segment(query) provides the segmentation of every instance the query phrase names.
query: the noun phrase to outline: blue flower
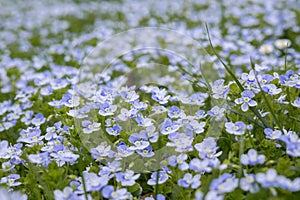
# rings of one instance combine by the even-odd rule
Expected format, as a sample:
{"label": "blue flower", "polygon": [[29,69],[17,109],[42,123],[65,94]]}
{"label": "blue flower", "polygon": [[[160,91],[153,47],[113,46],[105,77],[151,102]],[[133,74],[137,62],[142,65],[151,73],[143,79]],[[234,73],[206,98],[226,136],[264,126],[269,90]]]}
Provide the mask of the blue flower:
{"label": "blue flower", "polygon": [[126,188],[125,188],[114,190],[114,187],[109,185],[107,186],[105,186],[102,190],[102,196],[105,198],[113,200],[121,200],[130,199],[131,195],[130,194],[127,190]]}
{"label": "blue flower", "polygon": [[4,200],[10,200],[14,199],[21,200],[27,200],[27,195],[25,194],[21,194],[20,192],[16,191],[7,191],[6,189],[2,188],[0,188],[1,199],[2,198]]}
{"label": "blue flower", "polygon": [[114,153],[111,149],[111,146],[107,145],[107,143],[103,142],[101,144],[94,148],[91,148],[90,150],[92,158],[99,160],[100,160],[107,157],[113,157]]}
{"label": "blue flower", "polygon": [[180,127],[178,124],[178,123],[172,121],[172,120],[168,118],[167,117],[161,125],[161,133],[165,135],[172,133],[177,131]]}
{"label": "blue flower", "polygon": [[263,155],[258,155],[256,150],[252,149],[250,149],[247,154],[242,154],[241,157],[241,163],[245,165],[250,165],[263,164],[265,160],[265,156]]}
{"label": "blue flower", "polygon": [[36,128],[29,127],[25,130],[23,130],[20,132],[20,136],[17,141],[18,142],[24,142],[30,144],[35,144],[41,141],[44,137],[44,136],[39,135],[41,134],[41,130],[39,128],[35,127]]}
{"label": "blue flower", "polygon": [[117,106],[116,105],[112,105],[106,102],[101,104],[100,105],[100,109],[98,113],[103,116],[108,116],[113,115],[116,110],[117,110]]}
{"label": "blue flower", "polygon": [[262,89],[266,92],[271,95],[275,95],[279,94],[282,90],[281,88],[277,88],[274,84],[268,84],[262,87]]}
{"label": "blue flower", "polygon": [[266,138],[272,139],[276,140],[274,139],[279,139],[282,134],[281,131],[277,130],[273,130],[275,131],[271,130],[273,129],[268,128],[264,129],[264,132],[266,136]]}
{"label": "blue flower", "polygon": [[91,191],[98,191],[106,185],[108,184],[109,179],[105,177],[100,177],[98,176],[94,173],[89,173],[85,171],[84,170],[83,174],[86,186],[86,191],[90,192]]}
{"label": "blue flower", "polygon": [[229,90],[228,86],[224,85],[225,80],[221,79],[219,80],[217,80],[212,84],[211,85],[212,90],[213,94],[213,98],[218,99],[222,98],[226,98],[229,91]]}
{"label": "blue flower", "polygon": [[213,180],[210,185],[210,190],[215,190],[217,193],[222,194],[231,192],[238,187],[238,179],[234,178],[233,175],[227,173],[223,173],[219,178]]}
{"label": "blue flower", "polygon": [[82,128],[83,133],[89,134],[96,131],[100,130],[100,125],[102,124],[95,122],[91,122],[88,120],[84,120],[83,119],[82,124],[83,130]]}
{"label": "blue flower", "polygon": [[0,183],[3,184],[1,183],[5,183],[10,187],[12,187],[21,185],[21,182],[16,181],[19,179],[20,179],[20,175],[18,174],[10,174],[10,175],[6,177],[2,177]]}
{"label": "blue flower", "polygon": [[175,106],[171,106],[169,109],[168,116],[171,118],[180,118],[182,116],[183,112],[179,107]]}
{"label": "blue flower", "polygon": [[300,98],[299,97],[295,99],[293,103],[291,103],[292,105],[298,108],[300,108]]}
{"label": "blue flower", "polygon": [[184,161],[187,160],[187,156],[188,158],[187,154],[181,154],[177,156],[173,155],[175,156],[170,156],[168,159],[168,161],[169,165],[173,167],[178,165],[179,168],[183,171],[188,169],[189,167],[189,165]]}
{"label": "blue flower", "polygon": [[156,101],[160,104],[164,104],[168,103],[168,101],[170,97],[170,95],[167,95],[167,90],[165,89],[160,89],[157,87],[156,87],[152,89],[152,94],[151,98]]}
{"label": "blue flower", "polygon": [[221,108],[217,106],[214,106],[212,109],[207,112],[207,114],[211,116],[217,118],[214,120],[218,121],[221,121],[224,115],[225,109],[226,108]]}
{"label": "blue flower", "polygon": [[197,158],[195,158],[191,160],[189,164],[189,169],[193,170],[199,173],[207,172],[211,172],[212,169],[209,166],[210,163],[208,159],[200,160]]}
{"label": "blue flower", "polygon": [[149,197],[147,197],[143,200],[165,200],[166,199],[164,195],[160,194],[157,194],[156,198],[155,199],[152,195]]}
{"label": "blue flower", "polygon": [[[148,185],[152,185],[161,184],[165,183],[168,179],[169,177],[165,171],[162,170],[158,172],[154,172],[151,174],[151,178],[147,181]],[[159,173],[158,176],[158,181],[157,178],[157,173]]]}
{"label": "blue flower", "polygon": [[277,181],[276,181],[278,174],[277,176],[277,172],[276,170],[271,168],[272,169],[267,169],[269,170],[265,173],[260,173],[256,174],[256,178],[257,182],[261,184],[262,186],[262,187],[266,188],[273,187],[277,187]]}
{"label": "blue flower", "polygon": [[150,118],[139,117],[135,118],[135,119],[139,126],[144,127],[148,127],[152,125],[153,125],[152,122],[152,120]]}
{"label": "blue flower", "polygon": [[135,91],[128,91],[124,90],[120,92],[120,96],[126,101],[124,102],[132,102],[136,101],[139,97],[138,93],[137,95]]}
{"label": "blue flower", "polygon": [[206,122],[200,122],[199,124],[199,122],[195,120],[192,120],[185,126],[190,129],[196,133],[199,134],[204,132],[204,128],[206,124]]}
{"label": "blue flower", "polygon": [[194,189],[198,188],[201,184],[200,177],[200,175],[198,174],[194,176],[192,174],[188,173],[186,173],[183,178],[178,180],[178,185],[182,187],[186,188],[190,187]]}
{"label": "blue flower", "polygon": [[118,156],[125,157],[127,157],[133,154],[134,152],[134,150],[129,149],[129,148],[124,142],[120,142],[117,146],[118,152]]}
{"label": "blue flower", "polygon": [[216,158],[222,154],[222,152],[221,151],[217,153],[217,151],[218,147],[216,142],[214,138],[210,137],[209,137],[205,139],[200,143],[198,143],[194,145],[196,149],[199,153],[199,157],[203,159],[207,158],[211,159]]}
{"label": "blue flower", "polygon": [[240,121],[234,123],[232,122],[227,122],[225,123],[226,131],[231,134],[238,135],[243,135],[245,131],[247,128],[247,127],[244,122]]}
{"label": "blue flower", "polygon": [[48,165],[50,162],[49,153],[47,152],[43,152],[45,153],[33,154],[28,155],[28,158],[30,162],[38,164],[45,166],[49,166]]}
{"label": "blue flower", "polygon": [[241,93],[242,95],[242,97],[235,100],[235,103],[238,104],[242,104],[241,109],[243,109],[241,110],[245,112],[249,109],[249,105],[251,107],[257,106],[257,102],[251,99],[256,95],[251,91],[250,90],[246,90]]}
{"label": "blue flower", "polygon": [[107,133],[110,135],[116,136],[119,135],[122,130],[122,127],[120,125],[116,124],[114,124],[113,127],[107,128],[106,129]]}
{"label": "blue flower", "polygon": [[149,146],[151,144],[147,141],[146,140],[148,139],[146,135],[144,134],[133,134],[129,137],[128,141],[134,145],[134,146],[129,147],[129,149],[134,150],[141,150]]}
{"label": "blue flower", "polygon": [[155,152],[154,154],[153,149],[151,145],[148,145],[146,148],[142,149],[140,149],[136,150],[137,153],[143,157],[151,157],[155,155]]}
{"label": "blue flower", "polygon": [[125,171],[127,172],[120,172],[116,174],[116,178],[117,182],[121,182],[121,185],[124,186],[130,186],[134,185],[136,180],[140,177],[140,174],[138,174],[134,175],[134,172],[130,170]]}
{"label": "blue flower", "polygon": [[255,193],[259,191],[259,188],[257,183],[256,182],[256,178],[254,174],[248,174],[245,172],[244,171],[245,177],[243,178],[241,178],[240,183],[240,188],[245,191],[250,191],[250,193]]}
{"label": "blue flower", "polygon": [[285,135],[281,135],[279,139],[285,143],[286,145],[286,153],[289,155],[296,157],[300,157],[300,141],[298,135],[295,133],[290,131],[291,132],[287,132],[289,133]]}
{"label": "blue flower", "polygon": [[[65,187],[63,191],[57,190],[54,191],[54,194],[55,200],[81,200],[85,199],[84,195],[78,196],[80,195],[75,192],[77,191],[72,191],[74,190],[70,187],[68,186],[66,187]],[[89,194],[88,196],[88,200],[91,200],[91,196]]]}

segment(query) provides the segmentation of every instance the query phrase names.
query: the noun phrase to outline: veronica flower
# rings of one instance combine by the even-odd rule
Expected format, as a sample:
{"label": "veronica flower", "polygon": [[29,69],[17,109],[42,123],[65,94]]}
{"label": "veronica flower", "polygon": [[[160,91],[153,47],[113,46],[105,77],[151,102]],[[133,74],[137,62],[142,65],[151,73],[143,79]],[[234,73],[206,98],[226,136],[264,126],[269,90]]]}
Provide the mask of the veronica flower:
{"label": "veronica flower", "polygon": [[136,150],[137,153],[143,157],[151,157],[155,155],[155,152],[154,154],[153,149],[151,145],[149,145],[143,149],[140,149]]}
{"label": "veronica flower", "polygon": [[69,84],[68,81],[67,81],[63,79],[57,78],[59,79],[52,80],[50,83],[51,86],[53,90],[58,90],[64,88]]}
{"label": "veronica flower", "polygon": [[135,91],[124,91],[124,90],[120,92],[120,96],[126,101],[124,102],[133,102],[139,98],[139,97],[138,93],[137,95]]}
{"label": "veronica flower", "polygon": [[281,88],[275,88],[277,87],[273,84],[268,84],[262,87],[262,89],[266,92],[271,95],[275,95],[279,94],[282,90]]}
{"label": "veronica flower", "polygon": [[108,179],[104,177],[100,177],[98,176],[94,173],[89,173],[85,171],[84,170],[83,175],[85,181],[86,187],[87,192],[94,191],[98,191],[106,185],[108,184]]}
{"label": "veronica flower", "polygon": [[103,116],[108,116],[113,115],[116,110],[117,110],[117,106],[116,105],[112,105],[106,102],[101,104],[100,105],[100,109],[98,113]]}
{"label": "veronica flower", "polygon": [[[65,187],[63,191],[61,191],[57,189],[54,192],[54,196],[55,200],[82,200],[86,198],[83,196],[78,196],[78,194],[74,191],[73,190],[71,187],[67,186],[68,187]],[[89,200],[91,199],[90,195],[88,195],[89,199]]]}
{"label": "veronica flower", "polygon": [[[161,170],[162,171],[154,172],[151,174],[151,177],[147,182],[148,185],[152,185],[161,184],[165,183],[168,179],[169,177],[166,172]],[[157,178],[157,174],[158,172],[158,176]],[[157,179],[158,177],[158,181]]]}
{"label": "veronica flower", "polygon": [[186,173],[183,178],[178,180],[178,185],[184,188],[186,188],[190,187],[194,189],[198,188],[201,184],[200,177],[200,175],[198,174],[194,176],[192,174],[188,173]]}
{"label": "veronica flower", "polygon": [[5,183],[10,187],[12,187],[21,185],[21,182],[15,181],[19,179],[20,179],[20,175],[18,174],[10,174],[10,175],[6,177],[2,177],[0,183],[3,184],[1,183]]}
{"label": "veronica flower", "polygon": [[152,125],[152,126],[147,127],[146,130],[143,130],[139,133],[142,134],[146,135],[150,142],[154,143],[158,141],[159,135],[159,134],[156,130],[155,126]]}
{"label": "veronica flower", "polygon": [[187,154],[181,154],[177,156],[173,155],[175,156],[170,156],[168,159],[168,161],[169,165],[173,167],[178,165],[179,168],[181,168],[179,169],[183,171],[188,169],[189,167],[189,165],[185,162],[187,159]]}
{"label": "veronica flower", "polygon": [[281,131],[277,130],[273,130],[275,131],[271,130],[273,129],[268,128],[264,129],[264,132],[266,136],[266,138],[273,139],[279,139],[282,134]]}
{"label": "veronica flower", "polygon": [[132,103],[134,104],[132,104],[135,109],[140,111],[141,110],[146,110],[148,106],[148,104],[144,102],[141,102],[137,100]]}
{"label": "veronica flower", "polygon": [[151,119],[150,118],[138,117],[136,118],[135,119],[139,126],[145,127],[149,127],[149,126],[153,125]]}
{"label": "veronica flower", "polygon": [[107,133],[110,135],[116,136],[119,135],[122,130],[122,127],[120,125],[116,124],[114,124],[113,127],[107,128],[106,129]]}
{"label": "veronica flower", "polygon": [[91,122],[88,120],[84,120],[83,122],[82,120],[82,124],[83,130],[82,128],[83,133],[89,134],[96,131],[100,130],[100,125],[102,124],[95,122]]}
{"label": "veronica flower", "polygon": [[166,104],[168,101],[170,97],[170,95],[167,95],[167,90],[165,89],[160,89],[156,87],[152,90],[152,94],[151,98],[156,101],[160,104]]}
{"label": "veronica flower", "polygon": [[56,152],[54,152],[50,154],[55,160],[58,165],[58,166],[62,166],[67,162],[71,164],[74,164],[75,162],[80,156],[75,154],[71,151],[67,149],[64,149]]}
{"label": "veronica flower", "polygon": [[182,116],[183,112],[183,111],[176,106],[171,106],[169,109],[168,117],[169,116],[171,118],[178,118]]}
{"label": "veronica flower", "polygon": [[28,158],[30,162],[45,166],[49,166],[48,165],[50,162],[51,161],[49,157],[49,153],[47,152],[43,152],[45,153],[33,154],[28,155]]}
{"label": "veronica flower", "polygon": [[191,122],[187,124],[186,127],[192,130],[196,133],[199,134],[204,132],[204,128],[206,124],[206,122],[200,122],[199,124],[199,122],[195,120],[191,120],[193,121],[189,121]]}
{"label": "veronica flower", "polygon": [[237,179],[230,174],[226,173],[224,173],[218,178],[213,180],[210,185],[210,190],[215,190],[217,193],[222,194],[231,192],[238,187],[238,179]]}
{"label": "veronica flower", "polygon": [[147,197],[143,200],[165,200],[166,199],[164,195],[160,194],[156,194],[158,195],[154,198],[152,195],[149,197]]}
{"label": "veronica flower", "polygon": [[172,120],[168,118],[167,117],[161,125],[161,133],[165,135],[172,133],[177,131],[180,127],[177,123],[172,121]]}
{"label": "veronica flower", "polygon": [[35,128],[29,127],[25,130],[23,130],[20,132],[20,136],[17,141],[18,142],[24,142],[30,144],[32,144],[40,142],[44,137],[44,136],[39,135],[41,134],[41,130],[39,128]]}
{"label": "veronica flower", "polygon": [[130,147],[131,150],[135,150],[139,149],[140,150],[145,148],[151,144],[147,141],[146,140],[148,139],[146,135],[144,134],[133,134],[129,137],[128,141],[134,145]]}
{"label": "veronica flower", "polygon": [[117,116],[116,120],[126,121],[127,119],[132,118],[137,116],[138,110],[134,109],[126,110],[128,109],[122,108],[119,115]]}
{"label": "veronica flower", "polygon": [[292,105],[298,108],[300,108],[300,98],[299,97],[295,99],[293,103],[291,103]]}
{"label": "veronica flower", "polygon": [[243,135],[245,131],[247,128],[247,127],[244,122],[240,121],[234,123],[232,122],[227,122],[225,123],[226,131],[231,134],[238,135]]}
{"label": "veronica flower", "polygon": [[252,107],[257,106],[257,102],[251,99],[255,96],[253,92],[249,90],[246,90],[242,92],[242,97],[235,100],[235,103],[238,104],[242,104],[241,108],[242,110],[242,111],[246,112],[248,110],[249,106]]}
{"label": "veronica flower", "polygon": [[222,98],[226,98],[227,95],[229,91],[228,86],[224,85],[225,80],[221,79],[219,80],[217,80],[212,84],[211,85],[212,90],[213,94],[213,98],[218,99]]}
{"label": "veronica flower", "polygon": [[51,86],[44,86],[46,87],[42,87],[40,91],[40,94],[44,96],[48,96],[52,94],[53,92],[53,90]]}
{"label": "veronica flower", "polygon": [[39,126],[45,122],[46,120],[43,115],[42,113],[39,113],[35,115],[35,116],[32,120],[32,124],[36,125],[34,126]]}
{"label": "veronica flower", "polygon": [[21,194],[20,192],[16,191],[7,191],[6,189],[2,188],[0,188],[1,199],[2,198],[4,200],[11,200],[15,199],[22,200],[27,200],[27,195],[25,194]]}
{"label": "veronica flower", "polygon": [[133,154],[134,152],[134,150],[131,150],[124,142],[120,142],[117,146],[118,151],[118,155],[122,157],[127,157]]}
{"label": "veronica flower", "polygon": [[199,157],[203,159],[207,158],[211,159],[216,158],[222,154],[222,151],[221,151],[217,153],[217,149],[219,148],[214,138],[210,137],[209,137],[205,139],[200,143],[198,143],[194,145],[196,149],[199,153]]}
{"label": "veronica flower", "polygon": [[34,112],[30,110],[26,111],[25,110],[24,116],[21,120],[21,122],[22,122],[26,125],[32,124],[31,123],[31,121],[34,114]]}
{"label": "veronica flower", "polygon": [[208,165],[210,164],[208,159],[201,160],[197,158],[195,158],[191,160],[189,164],[189,169],[193,170],[199,173],[210,172],[212,171],[211,167]]}
{"label": "veronica flower", "polygon": [[266,188],[273,187],[277,187],[277,181],[276,181],[278,174],[277,176],[277,172],[276,170],[271,168],[272,169],[267,169],[269,170],[265,173],[260,173],[256,174],[256,178],[257,182],[261,184],[262,186],[262,187]]}
{"label": "veronica flower", "polygon": [[251,149],[250,149],[247,154],[242,154],[241,157],[241,163],[245,165],[252,165],[259,164],[263,164],[265,160],[265,156],[263,155],[258,155],[256,151],[257,150]]}
{"label": "veronica flower", "polygon": [[127,190],[126,188],[125,188],[114,190],[114,187],[109,185],[107,186],[105,186],[102,190],[102,196],[105,198],[113,200],[123,200],[130,199],[131,195],[130,194]]}
{"label": "veronica flower", "polygon": [[247,174],[244,170],[245,177],[241,178],[240,183],[240,188],[245,191],[250,191],[250,193],[255,193],[259,191],[259,188],[257,183],[256,182],[256,178],[254,174]]}
{"label": "veronica flower", "polygon": [[225,109],[226,108],[221,108],[217,106],[215,106],[210,110],[209,110],[207,114],[211,116],[217,118],[214,120],[218,121],[221,121],[224,115]]}
{"label": "veronica flower", "polygon": [[138,174],[134,175],[134,172],[130,170],[125,171],[127,172],[120,172],[116,174],[116,178],[117,182],[121,182],[121,185],[124,186],[130,186],[134,185],[136,180],[140,177],[140,174]]}
{"label": "veronica flower", "polygon": [[107,157],[111,157],[115,154],[114,153],[111,149],[111,145],[110,147],[106,142],[102,142],[101,144],[94,148],[91,148],[90,150],[92,158],[99,160]]}

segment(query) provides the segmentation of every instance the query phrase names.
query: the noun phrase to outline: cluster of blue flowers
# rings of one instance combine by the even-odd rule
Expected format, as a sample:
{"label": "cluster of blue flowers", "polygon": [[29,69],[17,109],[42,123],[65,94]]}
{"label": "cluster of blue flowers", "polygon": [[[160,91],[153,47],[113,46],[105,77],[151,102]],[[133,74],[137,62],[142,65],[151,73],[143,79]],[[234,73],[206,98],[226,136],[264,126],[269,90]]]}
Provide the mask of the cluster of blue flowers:
{"label": "cluster of blue flowers", "polygon": [[[195,0],[163,1],[140,1],[136,0],[93,2],[67,1],[44,1],[32,0],[30,7],[22,2],[5,1],[1,2],[0,65],[0,199],[45,199],[68,200],[105,199],[121,200],[126,199],[162,200],[169,199],[186,199],[211,200],[231,198],[236,199],[253,198],[266,199],[272,196],[294,199],[300,198],[300,65],[299,30],[300,3],[296,0],[278,1],[199,1]],[[123,44],[119,41],[104,43],[107,38],[127,29],[146,26],[166,27],[191,37],[205,49],[213,48],[215,55],[209,49],[204,55],[192,48],[190,42],[162,35],[151,37],[154,32],[135,38],[130,35],[121,39],[131,41]],[[143,48],[136,50],[134,44],[142,41],[155,44],[156,50]],[[187,54],[187,59],[169,52],[161,50],[175,47]],[[114,49],[134,49],[108,61]],[[186,60],[198,56],[204,67],[192,66]],[[207,36],[203,22],[207,23],[211,42]],[[97,51],[102,41],[103,55]],[[152,63],[160,63],[158,68]]]}

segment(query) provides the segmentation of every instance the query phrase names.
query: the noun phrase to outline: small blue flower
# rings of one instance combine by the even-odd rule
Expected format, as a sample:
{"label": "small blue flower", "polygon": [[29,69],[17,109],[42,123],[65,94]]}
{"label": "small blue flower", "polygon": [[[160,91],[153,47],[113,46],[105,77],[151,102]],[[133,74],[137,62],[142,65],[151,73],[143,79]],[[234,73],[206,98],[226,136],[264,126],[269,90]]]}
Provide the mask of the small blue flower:
{"label": "small blue flower", "polygon": [[155,152],[154,154],[153,149],[151,145],[148,145],[146,148],[142,149],[140,149],[136,150],[137,153],[143,157],[151,157],[155,155]]}
{"label": "small blue flower", "polygon": [[82,128],[83,133],[89,134],[96,131],[100,130],[100,125],[102,124],[95,122],[91,122],[88,120],[84,120],[83,119],[82,124],[83,130]]}
{"label": "small blue flower", "polygon": [[[156,181],[157,183],[158,184],[162,184],[166,182],[167,181],[169,177],[166,172],[161,170],[162,171],[157,172],[153,172],[151,175],[151,178],[147,181],[148,185],[156,185]],[[157,179],[157,173],[159,173],[158,176],[158,182]]]}
{"label": "small blue flower", "polygon": [[129,147],[129,149],[134,150],[141,150],[149,146],[151,144],[147,141],[146,140],[148,139],[146,135],[144,134],[133,134],[129,137],[128,141],[134,145],[134,146]]}
{"label": "small blue flower", "polygon": [[266,136],[266,138],[267,138],[275,140],[275,139],[279,139],[282,134],[281,131],[277,130],[273,130],[275,131],[271,130],[273,129],[268,128],[264,129],[264,132]]}
{"label": "small blue flower", "polygon": [[166,199],[164,195],[160,194],[157,194],[156,198],[155,199],[152,195],[149,197],[147,197],[143,200],[165,200]]}
{"label": "small blue flower", "polygon": [[257,182],[261,184],[263,188],[277,187],[277,181],[276,181],[278,174],[277,176],[277,171],[274,169],[273,168],[269,169],[266,173],[260,173],[256,174],[256,178]]}
{"label": "small blue flower", "polygon": [[113,127],[107,128],[106,129],[107,133],[110,135],[116,136],[119,135],[122,130],[122,127],[120,125],[116,124],[114,124]]}
{"label": "small blue flower", "polygon": [[106,102],[101,104],[100,105],[100,109],[98,113],[103,116],[108,116],[113,115],[116,110],[117,110],[117,106],[116,105],[112,105]]}
{"label": "small blue flower", "polygon": [[216,142],[214,138],[213,137],[209,137],[205,139],[200,143],[198,143],[194,145],[196,149],[199,153],[199,157],[203,159],[207,158],[210,159],[216,158],[222,154],[222,152],[221,151],[217,153],[217,151],[218,147]]}
{"label": "small blue flower", "polygon": [[195,158],[191,160],[189,164],[189,169],[193,170],[199,173],[207,172],[211,172],[211,167],[209,167],[209,163],[210,164],[208,159],[200,160],[197,158]]}
{"label": "small blue flower", "polygon": [[118,155],[122,157],[127,157],[133,154],[134,152],[134,150],[131,150],[124,142],[120,142],[117,146],[118,151]]}
{"label": "small blue flower", "polygon": [[227,122],[225,123],[226,131],[231,134],[238,135],[243,135],[245,131],[247,128],[246,124],[244,122],[240,121],[234,123],[232,122]]}
{"label": "small blue flower", "polygon": [[254,174],[246,174],[246,172],[244,172],[245,176],[244,178],[241,178],[240,183],[240,188],[245,191],[250,191],[250,193],[255,193],[259,191],[259,188],[257,183],[256,182],[256,178]]}
{"label": "small blue flower", "polygon": [[188,154],[181,154],[177,156],[173,155],[175,156],[170,156],[168,159],[168,161],[169,165],[173,167],[178,165],[179,168],[183,171],[188,169],[189,167],[189,165],[184,161],[186,161],[188,156],[186,155]]}
{"label": "small blue flower", "polygon": [[134,185],[136,180],[140,177],[140,174],[138,174],[134,175],[134,172],[130,170],[125,171],[127,172],[120,172],[116,174],[116,178],[117,182],[121,182],[121,185],[124,186],[130,186]]}
{"label": "small blue flower", "polygon": [[167,90],[165,89],[160,89],[157,87],[156,87],[152,89],[152,94],[151,98],[156,101],[160,104],[164,104],[168,103],[168,101],[170,97],[170,95],[167,95]]}
{"label": "small blue flower", "polygon": [[194,176],[192,174],[188,173],[186,173],[183,178],[178,180],[178,185],[182,187],[186,188],[190,187],[194,189],[198,188],[201,184],[200,177],[200,175],[198,174]]}
{"label": "small blue flower", "polygon": [[293,103],[291,103],[292,105],[298,108],[300,108],[300,98],[299,97],[295,99]]}
{"label": "small blue flower", "polygon": [[274,84],[268,84],[262,87],[262,89],[266,92],[271,95],[275,95],[279,94],[282,90],[281,88],[277,88]]}
{"label": "small blue flower", "polygon": [[18,142],[24,142],[30,144],[34,144],[39,142],[45,137],[40,135],[41,134],[41,130],[39,128],[35,127],[36,128],[29,127],[25,130],[23,130],[20,132],[20,136],[17,141]]}
{"label": "small blue flower", "polygon": [[20,179],[20,175],[18,174],[10,174],[10,175],[6,177],[2,177],[0,183],[3,184],[1,183],[5,183],[10,187],[12,187],[21,185],[21,182],[16,181],[19,179]]}
{"label": "small blue flower", "polygon": [[213,117],[215,117],[216,122],[217,121],[221,121],[224,115],[225,109],[226,108],[221,108],[217,106],[214,106],[212,109],[207,112],[207,114]]}
{"label": "small blue flower", "polygon": [[132,102],[136,101],[139,97],[138,93],[137,95],[135,91],[128,91],[124,90],[120,92],[120,96],[126,101],[124,102]]}
{"label": "small blue flower", "polygon": [[43,152],[45,153],[33,154],[28,155],[28,158],[30,162],[45,166],[49,166],[48,165],[50,162],[49,153],[47,152]]}
{"label": "small blue flower", "polygon": [[144,127],[148,127],[152,125],[153,125],[152,122],[152,120],[150,118],[138,117],[136,118],[135,119],[135,120],[138,124],[139,126]]}
{"label": "small blue flower", "polygon": [[169,109],[168,117],[169,116],[171,118],[180,118],[182,116],[183,112],[179,107],[175,106],[171,106]]}
{"label": "small blue flower", "polygon": [[107,186],[105,186],[102,190],[102,196],[105,198],[113,200],[121,200],[130,199],[131,195],[130,194],[127,190],[126,188],[125,188],[114,190],[114,187],[109,185]]}
{"label": "small blue flower", "polygon": [[215,190],[218,194],[222,194],[231,192],[238,187],[238,179],[237,179],[230,174],[226,173],[224,173],[218,178],[213,180],[210,185],[210,190]]}
{"label": "small blue flower", "polygon": [[257,102],[251,99],[256,95],[251,91],[250,90],[246,90],[241,93],[242,95],[242,97],[235,100],[235,103],[238,104],[242,104],[241,109],[243,109],[241,110],[245,112],[249,109],[249,105],[251,107],[257,106]]}
{"label": "small blue flower", "polygon": [[216,80],[211,86],[213,94],[213,98],[218,99],[222,98],[226,98],[228,94],[229,90],[228,86],[224,85],[225,80],[221,79],[220,80]]}
{"label": "small blue flower", "polygon": [[100,177],[98,176],[94,173],[89,173],[85,171],[84,170],[83,174],[86,186],[86,191],[90,192],[91,191],[98,191],[106,185],[108,184],[109,179],[108,179],[105,177]]}
{"label": "small blue flower", "polygon": [[252,149],[250,149],[247,154],[242,154],[241,157],[241,163],[245,165],[250,165],[263,164],[265,160],[265,156],[263,155],[258,155],[256,150]]}
{"label": "small blue flower", "polygon": [[114,153],[111,149],[111,146],[107,145],[107,143],[103,142],[101,144],[94,148],[91,148],[90,150],[92,158],[99,160],[100,160],[107,157],[113,157]]}
{"label": "small blue flower", "polygon": [[161,125],[161,133],[165,135],[172,133],[177,131],[180,127],[178,124],[178,123],[172,121],[172,120],[168,118],[167,117]]}

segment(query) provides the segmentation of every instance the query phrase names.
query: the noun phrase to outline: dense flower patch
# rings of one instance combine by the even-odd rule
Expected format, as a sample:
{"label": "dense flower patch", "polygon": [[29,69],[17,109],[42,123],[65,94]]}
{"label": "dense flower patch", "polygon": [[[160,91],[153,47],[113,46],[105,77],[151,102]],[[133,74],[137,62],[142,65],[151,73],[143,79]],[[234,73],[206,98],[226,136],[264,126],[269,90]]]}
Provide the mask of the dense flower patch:
{"label": "dense flower patch", "polygon": [[[297,0],[277,1],[210,1],[206,0],[152,1],[105,1],[101,2],[77,1],[34,1],[26,2],[1,1],[0,42],[0,199],[49,199],[64,200],[87,199],[198,199],[300,199],[300,35],[300,5]],[[142,27],[161,27],[155,28],[133,29]]]}

